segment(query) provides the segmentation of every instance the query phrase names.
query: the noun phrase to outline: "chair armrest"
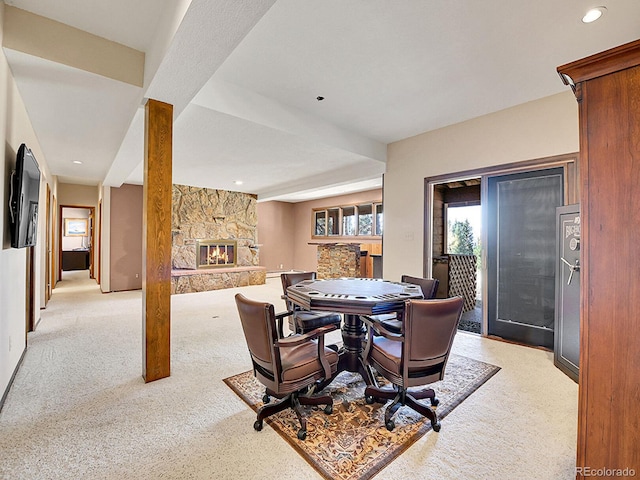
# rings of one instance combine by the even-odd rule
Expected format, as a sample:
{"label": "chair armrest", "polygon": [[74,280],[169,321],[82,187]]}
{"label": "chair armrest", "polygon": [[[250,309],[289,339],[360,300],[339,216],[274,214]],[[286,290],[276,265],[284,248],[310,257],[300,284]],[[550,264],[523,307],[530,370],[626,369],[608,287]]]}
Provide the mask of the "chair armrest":
{"label": "chair armrest", "polygon": [[378,334],[387,338],[394,341],[403,341],[405,337],[401,334],[398,334],[390,331],[384,327],[381,323],[374,320],[366,316],[360,316],[361,320],[370,327],[370,331],[373,330]]}
{"label": "chair armrest", "polygon": [[279,339],[284,337],[283,324],[283,320],[285,317],[293,315],[295,313],[292,311],[287,311],[276,314],[275,316],[277,324],[278,335]]}
{"label": "chair armrest", "polygon": [[327,326],[320,327],[304,334],[291,336],[283,339],[279,339],[276,343],[276,347],[293,347],[308,342],[317,338],[318,340],[318,358],[323,369],[324,378],[328,380],[331,376],[331,372],[330,365],[325,354],[324,347],[325,347],[324,338],[325,334],[338,328],[336,325],[325,325]]}
{"label": "chair armrest", "polygon": [[404,335],[391,332],[382,326],[379,322],[375,321],[368,317],[364,316],[360,316],[361,320],[368,326],[368,331],[367,340],[363,350],[363,357],[367,363],[373,344],[374,332],[390,340],[402,342],[404,341]]}
{"label": "chair armrest", "polygon": [[294,312],[289,310],[287,311],[278,313],[275,315],[276,319],[282,319],[288,316],[290,316],[294,314]]}
{"label": "chair armrest", "polygon": [[288,337],[280,339],[276,342],[276,346],[281,347],[289,347],[296,346],[319,337],[323,337],[325,334],[338,328],[336,325],[326,325],[313,330],[304,334],[298,334]]}

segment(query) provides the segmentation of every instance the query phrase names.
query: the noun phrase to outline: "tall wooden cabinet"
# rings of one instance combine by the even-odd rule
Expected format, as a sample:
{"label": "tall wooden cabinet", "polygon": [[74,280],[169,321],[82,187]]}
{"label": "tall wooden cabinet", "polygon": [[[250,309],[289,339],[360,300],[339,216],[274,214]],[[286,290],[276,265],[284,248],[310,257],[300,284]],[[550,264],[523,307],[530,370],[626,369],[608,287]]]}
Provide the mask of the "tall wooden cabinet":
{"label": "tall wooden cabinet", "polygon": [[577,464],[577,479],[592,476],[594,470],[603,469],[601,478],[619,477],[617,470],[630,469],[640,476],[640,40],[558,67],[558,71],[566,84],[571,85],[579,103],[581,202],[581,322]]}

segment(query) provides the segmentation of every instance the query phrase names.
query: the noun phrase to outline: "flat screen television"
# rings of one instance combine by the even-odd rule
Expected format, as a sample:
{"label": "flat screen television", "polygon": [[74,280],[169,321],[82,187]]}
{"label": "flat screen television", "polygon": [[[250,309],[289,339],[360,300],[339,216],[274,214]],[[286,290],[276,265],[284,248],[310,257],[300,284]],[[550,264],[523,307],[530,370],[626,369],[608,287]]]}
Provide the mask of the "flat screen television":
{"label": "flat screen television", "polygon": [[11,242],[12,248],[22,248],[36,245],[37,235],[39,191],[40,181],[40,172],[38,164],[31,150],[23,143],[18,150],[16,162],[16,168],[11,182],[10,205],[10,222]]}

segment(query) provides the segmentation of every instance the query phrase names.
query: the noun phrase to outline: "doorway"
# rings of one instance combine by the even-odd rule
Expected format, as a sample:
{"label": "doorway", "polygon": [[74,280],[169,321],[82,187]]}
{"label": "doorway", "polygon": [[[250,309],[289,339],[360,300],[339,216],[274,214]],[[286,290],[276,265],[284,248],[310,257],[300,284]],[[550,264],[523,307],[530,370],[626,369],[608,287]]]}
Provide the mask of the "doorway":
{"label": "doorway", "polygon": [[[554,177],[549,181],[555,189],[552,200],[548,201],[550,208],[552,239],[552,258],[555,258],[555,206],[573,204],[579,202],[579,166],[577,153],[545,158],[425,178],[424,277],[445,278],[437,296],[450,296],[451,292],[447,290],[448,274],[443,274],[441,270],[450,271],[450,264],[441,264],[441,257],[447,257],[448,239],[455,230],[448,225],[458,223],[457,230],[463,232],[469,229],[458,224],[466,222],[458,213],[463,211],[465,206],[480,206],[481,211],[479,233],[472,232],[478,243],[474,245],[475,260],[477,264],[476,277],[476,307],[472,310],[476,325],[480,322],[480,333],[485,336],[495,336],[526,345],[543,345],[553,349],[553,315],[550,323],[546,322],[555,310],[554,271],[551,276],[544,272],[545,279],[536,280],[544,295],[536,300],[541,306],[536,315],[537,320],[528,319],[529,326],[523,327],[523,331],[540,330],[542,335],[509,331],[521,320],[516,319],[508,325],[501,313],[507,307],[497,303],[496,284],[499,280],[497,266],[500,247],[508,247],[510,241],[517,242],[521,236],[528,236],[527,241],[549,244],[548,238],[543,241],[529,227],[539,222],[535,217],[521,217],[517,207],[512,209],[513,229],[504,229],[501,242],[497,239],[500,214],[504,223],[506,210],[497,210],[490,200],[490,182],[495,190],[502,181],[522,180],[524,185],[530,182],[535,183],[535,177]],[[450,193],[456,188],[470,187],[465,182],[475,182],[479,185],[473,199]],[[509,279],[516,277],[504,274],[501,279],[504,287],[509,285]],[[504,290],[504,302],[511,301],[516,292],[509,294]],[[535,302],[524,290],[516,294],[525,296],[526,301]],[[548,285],[552,290],[551,296],[553,307],[549,309]],[[526,275],[522,269],[525,281],[532,281],[529,271]],[[538,201],[534,196],[527,201],[534,204]],[[472,315],[468,312],[463,312],[463,319]],[[544,187],[546,180],[539,180]],[[505,182],[502,187],[509,191]],[[469,223],[473,226],[473,220],[469,218]],[[489,253],[491,243],[493,254]],[[452,259],[458,254],[451,254]],[[551,343],[547,342],[550,334]],[[502,267],[506,261],[503,257]]]}
{"label": "doorway", "polygon": [[95,237],[94,226],[95,206],[60,205],[60,210],[59,265],[58,278],[62,278],[62,271],[88,270],[89,278],[94,278],[94,253]]}
{"label": "doorway", "polygon": [[440,281],[436,298],[442,298],[459,295],[465,299],[462,316],[458,329],[480,334],[482,329],[481,266],[481,177],[456,180],[434,185],[433,224],[440,228],[434,228],[432,242],[432,276]]}

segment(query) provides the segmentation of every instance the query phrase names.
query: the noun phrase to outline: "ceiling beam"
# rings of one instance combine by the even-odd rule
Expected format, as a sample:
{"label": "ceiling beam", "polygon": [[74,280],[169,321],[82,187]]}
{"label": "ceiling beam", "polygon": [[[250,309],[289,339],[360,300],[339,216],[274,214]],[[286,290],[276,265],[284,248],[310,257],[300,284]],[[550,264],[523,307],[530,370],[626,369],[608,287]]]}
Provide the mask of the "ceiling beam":
{"label": "ceiling beam", "polygon": [[13,7],[6,5],[4,26],[3,47],[24,53],[140,87],[143,87],[145,57],[144,53],[134,49],[50,19]]}

